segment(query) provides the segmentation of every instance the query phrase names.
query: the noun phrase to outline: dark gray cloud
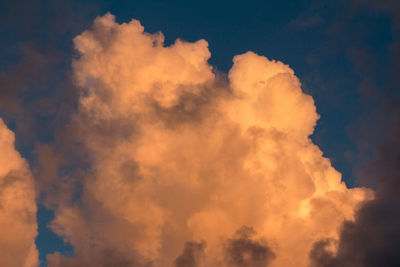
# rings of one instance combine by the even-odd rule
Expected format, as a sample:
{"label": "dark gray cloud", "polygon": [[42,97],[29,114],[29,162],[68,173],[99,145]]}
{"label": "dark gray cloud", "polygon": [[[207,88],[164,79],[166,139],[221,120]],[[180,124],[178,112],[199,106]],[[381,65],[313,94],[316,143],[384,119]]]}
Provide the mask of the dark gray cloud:
{"label": "dark gray cloud", "polygon": [[238,230],[233,238],[228,240],[226,251],[226,260],[231,266],[242,267],[264,267],[269,265],[275,257],[274,253],[264,240],[256,240],[252,238],[255,234],[255,231],[250,227],[244,226]]}
{"label": "dark gray cloud", "polygon": [[369,166],[370,174],[379,175],[379,187],[376,193],[376,198],[364,204],[358,212],[354,222],[349,221],[344,223],[341,231],[337,254],[333,255],[328,248],[333,240],[322,240],[316,243],[310,254],[315,266],[322,267],[336,267],[340,266],[345,267],[374,267],[383,266],[387,267],[400,266],[400,256],[399,252],[400,244],[400,161],[400,141],[398,137],[400,134],[400,119],[393,121],[397,126],[389,130],[393,133],[391,137],[376,147],[376,160]]}
{"label": "dark gray cloud", "polygon": [[0,32],[2,39],[0,46],[0,60],[2,64],[0,68],[0,114],[16,133],[18,143],[30,152],[38,140],[47,141],[52,138],[54,132],[61,124],[65,124],[68,120],[71,112],[75,107],[78,96],[77,91],[71,82],[70,75],[71,56],[73,53],[72,38],[84,30],[98,12],[96,5],[89,2],[81,3],[75,3],[71,1],[25,0],[16,2],[7,0],[0,3]]}
{"label": "dark gray cloud", "polygon": [[[360,118],[352,132],[355,133],[361,152],[359,156],[364,163],[357,166],[356,173],[357,177],[362,184],[370,186],[376,189],[375,199],[363,204],[356,214],[355,221],[346,221],[342,226],[339,240],[321,240],[315,243],[310,255],[313,265],[319,267],[376,267],[383,266],[387,267],[400,266],[400,208],[400,139],[400,122],[399,77],[396,73],[400,72],[399,57],[400,52],[399,17],[400,3],[396,1],[360,1],[352,1],[352,9],[363,8],[378,16],[387,15],[391,23],[391,35],[392,41],[388,46],[388,53],[389,61],[387,65],[381,66],[370,64],[377,60],[377,55],[373,56],[368,50],[353,49],[350,54],[358,71],[365,79],[360,88],[362,101],[367,102],[372,108]],[[333,254],[329,248],[333,245],[337,245],[337,253]],[[380,74],[383,81],[376,79]]]}
{"label": "dark gray cloud", "polygon": [[206,243],[204,242],[195,242],[191,241],[193,242],[187,242],[184,247],[182,254],[176,258],[175,262],[175,266],[178,267],[195,267],[199,266],[199,262],[201,261],[201,257],[203,256],[205,247],[206,247]]}
{"label": "dark gray cloud", "polygon": [[[243,226],[236,232],[232,238],[227,239],[224,247],[225,255],[224,263],[226,266],[239,267],[266,267],[274,260],[276,256],[275,254],[268,245],[265,240],[259,239],[255,239],[254,237],[256,233],[251,227]],[[191,241],[186,243],[181,254],[175,259],[175,267],[195,267],[202,266],[202,259],[206,256],[205,253],[206,244],[204,241],[200,242]]]}

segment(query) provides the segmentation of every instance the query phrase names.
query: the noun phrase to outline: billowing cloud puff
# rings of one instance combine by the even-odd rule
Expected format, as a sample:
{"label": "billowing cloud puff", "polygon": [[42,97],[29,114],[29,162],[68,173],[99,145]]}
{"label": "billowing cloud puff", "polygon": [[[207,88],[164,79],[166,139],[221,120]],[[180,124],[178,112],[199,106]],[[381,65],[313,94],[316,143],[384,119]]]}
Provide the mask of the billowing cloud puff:
{"label": "billowing cloud puff", "polygon": [[7,128],[2,119],[0,119],[0,216],[0,266],[19,267],[34,267],[38,265],[38,252],[35,245],[35,238],[37,234],[36,213],[35,193],[33,181],[29,168],[26,162],[14,148],[14,133]]}
{"label": "billowing cloud puff", "polygon": [[79,55],[73,64],[75,81],[81,90],[78,110],[73,116],[71,124],[86,152],[88,164],[81,182],[79,201],[58,204],[52,229],[75,247],[74,256],[70,257],[54,254],[48,256],[50,266],[297,266],[309,266],[309,254],[315,242],[324,238],[337,239],[340,226],[344,220],[352,220],[357,204],[373,195],[369,190],[362,188],[349,189],[341,180],[341,176],[309,138],[318,118],[313,99],[301,91],[301,83],[289,66],[250,52],[235,57],[233,66],[226,79],[216,74],[208,63],[210,53],[204,40],[193,43],[177,40],[172,46],[164,47],[162,33],[148,34],[137,20],[119,25],[111,14],[95,19],[93,27],[75,38],[74,42]]}

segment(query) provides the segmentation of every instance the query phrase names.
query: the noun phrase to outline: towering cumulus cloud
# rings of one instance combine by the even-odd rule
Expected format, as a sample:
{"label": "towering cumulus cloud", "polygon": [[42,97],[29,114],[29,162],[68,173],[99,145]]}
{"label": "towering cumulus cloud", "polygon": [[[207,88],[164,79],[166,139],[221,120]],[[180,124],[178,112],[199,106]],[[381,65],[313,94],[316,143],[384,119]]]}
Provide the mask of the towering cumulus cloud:
{"label": "towering cumulus cloud", "polygon": [[208,63],[210,55],[207,42],[203,40],[192,43],[179,40],[166,48],[162,33],[148,34],[137,20],[119,25],[111,14],[95,19],[93,27],[75,38],[74,43],[79,55],[73,64],[75,82],[81,90],[79,105],[70,126],[77,135],[87,156],[88,166],[84,167],[78,200],[58,204],[52,229],[74,247],[74,256],[66,257],[56,253],[48,256],[50,266],[253,266],[308,266],[310,252],[315,242],[326,238],[337,239],[340,226],[344,220],[352,220],[357,205],[362,201],[372,197],[372,192],[363,188],[348,189],[337,172],[310,139],[318,117],[313,99],[302,92],[300,82],[287,65],[250,52],[234,57],[234,63],[229,75],[216,74]]}
{"label": "towering cumulus cloud", "polygon": [[35,193],[32,177],[26,162],[14,148],[14,134],[7,128],[2,119],[0,119],[0,216],[0,266],[19,267],[34,267],[38,265],[38,253],[34,242],[37,234],[36,214]]}

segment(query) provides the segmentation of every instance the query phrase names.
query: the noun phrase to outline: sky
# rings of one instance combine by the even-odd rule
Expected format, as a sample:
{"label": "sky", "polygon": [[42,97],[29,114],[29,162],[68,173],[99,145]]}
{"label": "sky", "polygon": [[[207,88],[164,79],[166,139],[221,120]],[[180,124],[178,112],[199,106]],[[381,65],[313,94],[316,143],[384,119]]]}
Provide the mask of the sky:
{"label": "sky", "polygon": [[248,1],[80,1],[0,1],[0,146],[3,152],[0,158],[0,265],[11,266],[261,266],[399,266],[400,222],[399,139],[400,4],[396,1]]}

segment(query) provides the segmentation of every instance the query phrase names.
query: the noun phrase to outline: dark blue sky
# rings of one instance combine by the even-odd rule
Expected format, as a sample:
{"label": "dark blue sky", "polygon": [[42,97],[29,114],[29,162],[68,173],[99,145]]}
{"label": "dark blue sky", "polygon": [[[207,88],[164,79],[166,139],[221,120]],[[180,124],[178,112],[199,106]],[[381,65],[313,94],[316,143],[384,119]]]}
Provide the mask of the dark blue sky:
{"label": "dark blue sky", "polygon": [[[312,95],[321,118],[312,137],[315,142],[343,175],[343,179],[351,186],[359,185],[358,174],[372,154],[372,145],[382,136],[383,120],[375,115],[387,97],[398,94],[393,77],[396,69],[393,62],[394,44],[399,41],[396,23],[393,19],[396,15],[390,5],[370,4],[365,1],[152,1],[19,1],[0,0],[0,114],[17,134],[17,147],[34,167],[33,154],[36,142],[50,142],[54,135],[55,126],[67,119],[68,107],[76,104],[75,94],[64,95],[64,88],[69,88],[70,62],[75,55],[71,39],[89,26],[95,17],[109,12],[115,15],[118,22],[126,22],[133,18],[140,20],[148,32],[163,31],[168,45],[178,38],[190,41],[204,39],[208,41],[212,56],[209,62],[218,70],[226,72],[231,68],[233,56],[250,50],[269,58],[279,60],[291,66],[302,83],[304,91]],[[52,212],[41,207],[38,214],[39,228],[38,246],[43,260],[45,254],[58,250],[62,252],[71,251],[70,247],[63,245],[61,240],[52,234],[46,227],[52,217]],[[51,105],[42,99],[55,100]],[[60,105],[61,101],[66,106],[64,111]]]}

